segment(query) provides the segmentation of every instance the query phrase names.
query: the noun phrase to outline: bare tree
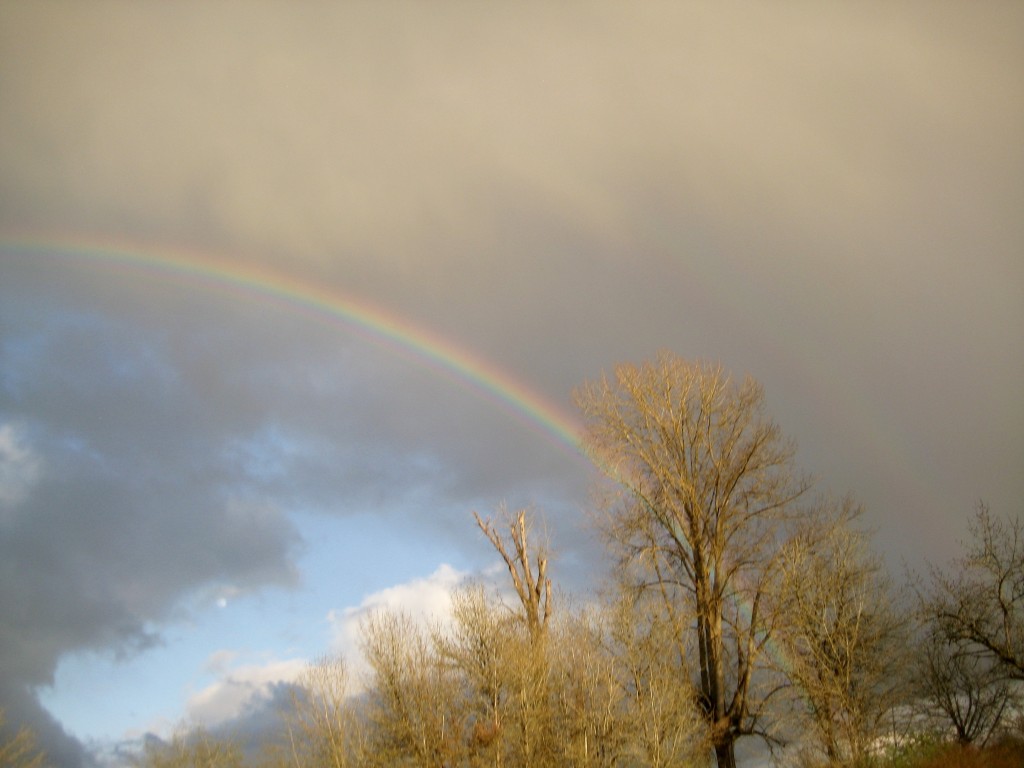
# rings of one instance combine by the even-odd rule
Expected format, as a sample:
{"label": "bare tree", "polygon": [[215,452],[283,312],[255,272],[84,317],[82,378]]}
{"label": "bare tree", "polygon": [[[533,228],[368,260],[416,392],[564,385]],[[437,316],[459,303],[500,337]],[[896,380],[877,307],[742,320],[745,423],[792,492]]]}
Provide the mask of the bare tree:
{"label": "bare tree", "polygon": [[616,659],[608,650],[605,641],[604,613],[599,611],[563,611],[553,627],[550,646],[556,729],[559,736],[559,765],[577,768],[605,768],[620,764],[629,735],[624,717],[626,701],[625,694],[616,672]]}
{"label": "bare tree", "polygon": [[488,597],[481,585],[475,585],[457,591],[453,596],[453,627],[445,633],[435,629],[434,642],[442,663],[461,677],[466,697],[466,714],[462,738],[466,745],[470,765],[489,765],[499,768],[508,761],[507,732],[512,715],[514,691],[512,676],[517,660],[510,639],[519,629],[518,622],[505,610]]}
{"label": "bare tree", "polygon": [[1007,678],[999,663],[978,646],[949,637],[933,616],[926,616],[921,638],[915,648],[914,670],[915,692],[919,706],[928,722],[944,728],[952,728],[956,741],[962,744],[986,744],[999,729],[1011,705],[1015,700],[1013,682]]}
{"label": "bare tree", "polygon": [[932,591],[927,601],[927,609],[939,623],[947,637],[974,644],[989,653],[1000,665],[1007,677],[1024,681],[1024,532],[1020,518],[1007,521],[992,516],[985,503],[979,503],[970,530],[972,537],[966,556],[957,562],[958,571],[952,574],[933,571]]}
{"label": "bare tree", "polygon": [[241,748],[230,740],[215,737],[201,727],[175,733],[168,742],[153,740],[146,743],[142,753],[134,762],[140,768],[242,768],[243,756]]}
{"label": "bare tree", "polygon": [[880,559],[870,551],[867,533],[851,527],[860,512],[848,498],[825,519],[813,521],[783,549],[783,578],[780,583],[784,619],[777,636],[788,676],[796,687],[817,746],[830,764],[862,765],[879,737],[889,730],[889,721],[896,707],[906,700],[908,622],[898,604]]}
{"label": "bare tree", "polygon": [[690,682],[690,675],[686,669],[687,655],[681,650],[679,629],[673,622],[673,615],[665,612],[662,601],[648,594],[626,591],[606,608],[604,644],[613,661],[613,671],[622,696],[622,707],[619,717],[623,738],[623,752],[630,764],[650,768],[674,768],[701,763],[699,756],[707,754],[707,728],[697,708],[697,690]]}
{"label": "bare tree", "polygon": [[530,537],[533,521],[524,509],[512,514],[503,508],[500,512],[508,529],[508,538],[504,539],[491,520],[484,520],[474,512],[478,526],[505,562],[519,603],[518,609],[513,609],[519,631],[505,632],[506,653],[512,653],[516,661],[509,669],[511,689],[509,713],[515,736],[506,731],[505,743],[510,752],[512,763],[518,766],[556,765],[558,736],[554,730],[549,628],[552,615],[552,582],[547,572],[548,558],[545,549],[537,545]]}
{"label": "bare tree", "polygon": [[426,629],[416,624],[407,614],[396,612],[381,612],[372,615],[362,628],[362,650],[373,671],[373,683],[369,692],[367,718],[370,729],[368,741],[369,764],[384,766],[409,765],[421,768],[437,768],[457,764],[462,757],[465,698],[458,673],[440,661]]}
{"label": "bare tree", "polygon": [[[500,512],[509,528],[509,540],[512,546],[511,550],[490,519],[484,520],[474,512],[477,524],[506,564],[524,614],[526,625],[532,638],[539,639],[545,631],[552,612],[551,600],[552,584],[547,574],[548,559],[545,550],[539,549],[531,555],[531,543],[528,539],[530,526],[525,509],[511,515],[503,508]],[[536,560],[536,573],[531,562],[531,556]]]}
{"label": "bare tree", "polygon": [[513,515],[503,512],[509,531],[506,539],[491,523],[476,516],[477,524],[506,563],[519,603],[509,605],[477,586],[461,590],[453,596],[453,623],[449,626],[421,627],[404,614],[376,613],[362,627],[362,650],[374,673],[367,708],[371,764],[431,766],[520,766],[536,768],[559,765],[549,629],[552,617],[552,588],[544,552],[535,548],[530,538],[531,521],[524,510]]}
{"label": "bare tree", "polygon": [[350,697],[349,678],[345,661],[339,656],[323,658],[309,665],[298,680],[298,686],[292,696],[292,707],[285,717],[288,740],[287,746],[288,762],[297,768],[310,766],[340,768],[359,765],[366,752],[365,729]]}
{"label": "bare tree", "polygon": [[465,674],[471,690],[478,692],[470,741],[477,764],[500,766],[575,766],[579,768],[603,768],[618,765],[645,766],[682,766],[700,749],[702,727],[696,714],[692,686],[680,684],[676,668],[661,643],[668,638],[643,617],[624,611],[552,609],[552,590],[544,549],[535,549],[530,537],[532,521],[526,511],[501,511],[508,532],[504,539],[495,525],[478,517],[476,521],[508,568],[517,600],[510,607],[476,587],[456,595],[454,602],[455,629],[440,644],[446,657]]}
{"label": "bare tree", "polygon": [[932,567],[930,583],[919,589],[919,611],[924,625],[917,663],[918,691],[927,712],[944,720],[961,743],[986,742],[1000,727],[1017,702],[1024,671],[1024,532],[1020,519],[1004,520],[992,516],[986,504],[979,502],[969,528],[971,535],[965,556],[955,561],[952,569],[945,571]]}
{"label": "bare tree", "polygon": [[618,366],[612,382],[605,378],[578,391],[576,400],[587,420],[586,448],[598,466],[622,488],[621,500],[609,513],[606,528],[609,539],[636,576],[636,586],[660,593],[681,619],[692,617],[687,627],[695,642],[698,701],[707,725],[719,768],[735,768],[735,742],[745,735],[771,736],[765,725],[766,705],[772,690],[759,691],[755,679],[765,648],[775,632],[777,618],[770,603],[779,564],[777,555],[796,501],[809,487],[793,470],[794,449],[773,422],[763,416],[763,389],[752,378],[736,385],[719,366],[689,363],[664,353],[653,364]]}

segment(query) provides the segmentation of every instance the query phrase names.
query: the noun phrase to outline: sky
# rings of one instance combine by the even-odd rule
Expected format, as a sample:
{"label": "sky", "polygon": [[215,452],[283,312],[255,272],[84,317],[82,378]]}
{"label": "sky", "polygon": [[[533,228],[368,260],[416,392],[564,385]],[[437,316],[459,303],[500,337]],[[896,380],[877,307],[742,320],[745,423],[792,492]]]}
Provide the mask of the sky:
{"label": "sky", "polygon": [[855,495],[893,572],[955,557],[979,499],[999,515],[1020,516],[1024,473],[1024,8],[1018,3],[472,3],[64,2],[15,0],[0,5],[0,701],[11,722],[31,724],[62,767],[116,762],[118,749],[149,732],[165,737],[181,722],[216,727],[259,717],[309,660],[328,653],[356,654],[359,617],[382,605],[442,617],[451,591],[467,579],[500,580],[495,555],[471,518],[531,504],[545,518],[555,580],[566,593],[583,594],[608,576],[608,557],[590,528],[595,474],[568,437],[579,422],[571,392],[622,362],[644,362],[663,350],[756,377],[765,387],[768,412],[799,446],[797,460],[822,490]]}

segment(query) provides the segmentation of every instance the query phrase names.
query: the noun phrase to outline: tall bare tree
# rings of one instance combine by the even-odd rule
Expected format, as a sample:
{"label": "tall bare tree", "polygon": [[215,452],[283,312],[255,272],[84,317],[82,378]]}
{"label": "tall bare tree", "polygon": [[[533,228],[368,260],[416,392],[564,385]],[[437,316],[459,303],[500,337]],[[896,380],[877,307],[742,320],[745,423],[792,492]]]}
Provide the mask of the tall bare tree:
{"label": "tall bare tree", "polygon": [[367,756],[370,765],[475,766],[542,768],[560,765],[551,656],[552,590],[544,550],[536,548],[530,536],[531,520],[524,510],[513,514],[501,511],[509,534],[503,535],[495,525],[476,516],[478,525],[507,565],[517,599],[510,605],[478,586],[462,589],[453,596],[452,624],[425,628],[402,613],[383,612],[373,615],[362,627],[362,650],[373,671],[366,712],[369,735]]}
{"label": "tall bare tree", "polygon": [[536,543],[529,540],[531,522],[528,518],[526,510],[519,510],[513,515],[503,508],[498,515],[503,518],[509,529],[508,544],[491,520],[484,520],[474,511],[474,516],[479,527],[505,562],[522,609],[525,622],[532,638],[539,640],[545,632],[552,609],[551,601],[552,583],[547,574],[548,558],[543,547],[531,552]]}
{"label": "tall bare tree", "polygon": [[587,421],[585,444],[595,463],[617,483],[623,492],[607,518],[606,532],[641,587],[659,592],[693,634],[696,657],[698,701],[707,724],[719,768],[735,768],[735,742],[745,735],[771,736],[765,725],[765,705],[772,691],[760,691],[754,678],[765,648],[776,630],[777,617],[770,602],[779,564],[777,555],[795,504],[809,486],[793,469],[794,447],[763,412],[763,390],[754,379],[735,384],[718,365],[689,363],[664,353],[654,363],[618,366],[611,381],[606,377],[577,391],[577,402]]}

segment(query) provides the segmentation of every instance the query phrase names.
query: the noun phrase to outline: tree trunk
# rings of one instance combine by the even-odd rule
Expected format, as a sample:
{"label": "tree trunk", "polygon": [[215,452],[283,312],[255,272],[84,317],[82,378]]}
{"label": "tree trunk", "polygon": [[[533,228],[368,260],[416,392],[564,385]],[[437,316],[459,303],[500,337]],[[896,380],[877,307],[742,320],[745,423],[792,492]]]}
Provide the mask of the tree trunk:
{"label": "tree trunk", "polygon": [[717,768],[736,768],[736,764],[734,750],[734,740],[729,740],[728,742],[716,745],[715,750]]}

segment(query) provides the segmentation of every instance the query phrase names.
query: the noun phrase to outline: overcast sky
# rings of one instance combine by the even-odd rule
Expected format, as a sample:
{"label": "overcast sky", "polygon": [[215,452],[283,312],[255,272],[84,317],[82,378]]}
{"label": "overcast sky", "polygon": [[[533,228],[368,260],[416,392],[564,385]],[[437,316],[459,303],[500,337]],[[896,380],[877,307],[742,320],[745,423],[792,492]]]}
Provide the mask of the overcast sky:
{"label": "overcast sky", "polygon": [[[1020,515],[1024,485],[1024,7],[1018,3],[481,3],[39,2],[0,3],[0,700],[12,721],[32,723],[64,766],[87,764],[119,741],[168,731],[180,719],[212,725],[252,713],[313,656],[351,648],[357,616],[380,603],[442,609],[451,587],[495,562],[470,513],[532,503],[546,512],[559,583],[575,592],[605,574],[601,551],[586,531],[592,471],[554,432],[498,406],[483,388],[345,320],[253,291],[153,267],[183,259],[261,269],[377,312],[482,362],[498,381],[523,387],[573,421],[572,389],[622,361],[644,361],[661,350],[711,360],[764,383],[769,409],[822,489],[857,495],[890,566],[954,557],[977,499],[1002,515]],[[115,250],[136,257],[134,266],[101,257]]]}

